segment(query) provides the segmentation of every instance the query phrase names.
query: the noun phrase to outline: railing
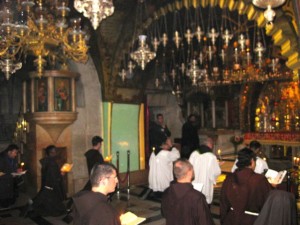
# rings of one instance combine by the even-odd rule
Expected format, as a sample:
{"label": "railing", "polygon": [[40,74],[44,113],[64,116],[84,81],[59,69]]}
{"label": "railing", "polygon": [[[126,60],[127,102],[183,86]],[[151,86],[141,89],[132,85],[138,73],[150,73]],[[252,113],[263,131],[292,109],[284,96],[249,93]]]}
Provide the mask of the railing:
{"label": "railing", "polygon": [[120,177],[119,168],[119,164],[120,160],[119,159],[120,155],[118,150],[116,154],[117,158],[116,163],[118,173],[118,177],[119,181],[117,185],[117,198],[120,199],[120,185],[121,183],[125,183],[127,180],[127,188],[126,186],[127,192],[127,198],[129,201],[130,197],[130,150],[127,150],[127,171],[123,179]]}

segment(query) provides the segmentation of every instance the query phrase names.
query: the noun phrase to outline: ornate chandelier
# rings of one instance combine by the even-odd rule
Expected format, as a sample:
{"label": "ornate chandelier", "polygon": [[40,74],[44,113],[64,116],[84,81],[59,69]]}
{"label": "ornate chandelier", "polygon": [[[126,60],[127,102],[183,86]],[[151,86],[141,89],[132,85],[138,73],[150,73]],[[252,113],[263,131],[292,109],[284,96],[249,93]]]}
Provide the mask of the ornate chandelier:
{"label": "ornate chandelier", "polygon": [[[279,60],[280,55],[272,55],[274,49],[269,47],[270,43],[268,43],[263,29],[257,27],[254,21],[248,21],[237,13],[229,15],[223,12],[222,18],[217,21],[213,21],[209,20],[209,16],[205,23],[202,17],[201,6],[197,9],[181,10],[182,15],[176,18],[184,18],[186,21],[177,22],[177,24],[184,24],[184,27],[173,27],[173,31],[161,30],[160,33],[163,33],[164,38],[157,38],[160,40],[170,40],[168,41],[161,41],[156,53],[158,61],[162,63],[161,67],[162,75],[167,72],[169,79],[174,90],[178,90],[178,85],[182,89],[196,89],[201,91],[208,92],[213,86],[230,85],[252,82],[263,82],[275,80],[291,80],[293,75],[291,71],[284,67],[284,60],[282,56]],[[209,15],[222,15],[219,8],[215,8]],[[162,21],[171,21],[172,14],[168,18],[162,18]],[[154,26],[149,28],[148,33],[152,31]],[[196,18],[189,21],[185,18]],[[172,60],[168,60],[172,54]],[[164,27],[170,27],[169,24]],[[174,20],[172,24],[176,24]]]}
{"label": "ornate chandelier", "polygon": [[22,67],[22,61],[26,59],[29,54],[35,57],[34,63],[37,69],[38,76],[42,76],[44,68],[48,62],[49,67],[56,67],[59,63],[64,69],[68,58],[78,62],[86,62],[87,58],[87,52],[88,48],[86,44],[86,36],[80,25],[80,19],[74,19],[68,20],[67,16],[70,11],[68,4],[68,0],[55,1],[47,0],[22,0],[16,1],[6,0],[1,4],[0,19],[0,65],[1,69],[5,74],[6,79],[9,79],[10,75]]}
{"label": "ornate chandelier", "polygon": [[83,15],[91,20],[92,25],[95,30],[97,29],[101,21],[107,17],[112,15],[114,11],[114,6],[112,0],[75,0],[74,2],[74,6],[77,11],[81,13],[83,13]]}
{"label": "ornate chandelier", "polygon": [[151,51],[146,43],[146,40],[147,36],[145,35],[140,35],[139,38],[139,45],[138,49],[130,54],[131,58],[140,66],[142,70],[144,70],[147,63],[154,59],[156,55],[156,53]]}
{"label": "ornate chandelier", "polygon": [[272,24],[272,22],[276,14],[274,10],[271,8],[276,8],[284,4],[286,0],[252,0],[253,5],[255,5],[257,7],[266,9],[264,13],[264,17],[265,17],[269,24]]}

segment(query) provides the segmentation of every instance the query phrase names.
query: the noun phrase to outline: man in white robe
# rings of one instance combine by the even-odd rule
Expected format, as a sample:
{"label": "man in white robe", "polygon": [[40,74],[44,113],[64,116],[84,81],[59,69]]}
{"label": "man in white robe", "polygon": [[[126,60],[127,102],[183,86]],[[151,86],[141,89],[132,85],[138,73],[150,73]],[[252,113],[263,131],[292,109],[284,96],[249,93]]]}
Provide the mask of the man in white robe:
{"label": "man in white robe", "polygon": [[219,164],[219,163],[216,157],[212,152],[213,145],[213,141],[211,138],[207,138],[206,143],[206,145],[201,145],[200,148],[200,153],[201,151],[204,153],[200,154],[197,150],[192,153],[189,159],[194,168],[195,176],[193,183],[195,185],[203,184],[202,190],[201,192],[205,195],[207,203],[211,205],[213,198],[213,194],[214,184],[216,184],[216,180],[219,175],[221,174],[221,170]]}
{"label": "man in white robe", "polygon": [[161,149],[158,153],[152,152],[149,162],[149,168],[150,166],[148,179],[149,181],[149,188],[153,190],[155,192],[160,191],[158,192],[162,192],[171,185],[170,184],[170,183],[173,179],[173,163],[176,159],[180,158],[180,154],[178,150],[176,148],[172,147],[172,143],[170,138],[167,138],[165,142],[161,145]]}
{"label": "man in white robe", "polygon": [[[267,162],[263,159],[258,156],[256,158],[256,166],[254,172],[260,174],[264,173],[265,171],[269,169]],[[259,154],[261,150],[261,144],[257,141],[251,141],[249,146],[252,151],[254,151],[256,155],[260,155]],[[231,172],[233,172],[237,169],[236,162],[237,164],[237,160],[236,160],[231,170]]]}

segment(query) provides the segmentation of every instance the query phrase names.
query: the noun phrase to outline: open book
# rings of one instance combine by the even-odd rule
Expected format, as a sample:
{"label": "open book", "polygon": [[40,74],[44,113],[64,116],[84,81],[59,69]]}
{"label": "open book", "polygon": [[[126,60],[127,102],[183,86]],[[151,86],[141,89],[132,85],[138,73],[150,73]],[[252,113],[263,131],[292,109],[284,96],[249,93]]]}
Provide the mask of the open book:
{"label": "open book", "polygon": [[133,213],[132,212],[128,212],[120,216],[121,224],[124,225],[137,225],[143,222],[146,218],[139,217]]}
{"label": "open book", "polygon": [[284,178],[287,172],[286,170],[280,171],[278,172],[274,170],[270,169],[268,169],[265,175],[266,178],[268,179],[269,183],[274,184],[280,184]]}
{"label": "open book", "polygon": [[71,171],[73,166],[73,164],[65,163],[61,168],[61,172],[63,172],[67,173]]}
{"label": "open book", "polygon": [[21,176],[25,174],[26,174],[27,170],[19,172],[14,172],[10,174],[15,177],[16,176]]}

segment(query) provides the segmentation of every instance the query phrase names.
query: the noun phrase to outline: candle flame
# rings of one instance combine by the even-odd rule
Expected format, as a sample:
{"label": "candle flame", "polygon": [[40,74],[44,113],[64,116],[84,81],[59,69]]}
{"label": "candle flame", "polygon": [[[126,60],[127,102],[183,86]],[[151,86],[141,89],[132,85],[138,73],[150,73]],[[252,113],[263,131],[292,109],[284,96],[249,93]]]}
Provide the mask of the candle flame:
{"label": "candle flame", "polygon": [[106,162],[110,162],[112,159],[112,155],[108,155],[110,156],[106,156],[104,160]]}

